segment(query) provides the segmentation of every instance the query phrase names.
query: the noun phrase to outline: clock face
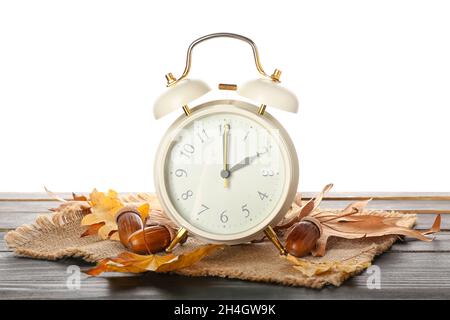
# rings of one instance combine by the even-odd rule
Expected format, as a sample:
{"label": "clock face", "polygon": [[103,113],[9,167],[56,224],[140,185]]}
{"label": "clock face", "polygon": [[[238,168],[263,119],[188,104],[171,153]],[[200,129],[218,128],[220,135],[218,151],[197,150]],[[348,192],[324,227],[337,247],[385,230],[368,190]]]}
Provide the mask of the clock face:
{"label": "clock face", "polygon": [[249,116],[241,112],[232,112],[232,108],[228,105],[230,112],[208,112],[199,117],[187,118],[174,132],[163,158],[164,191],[172,207],[184,222],[207,234],[228,235],[240,234],[256,228],[274,214],[286,197],[287,189],[286,181],[290,181],[290,160],[283,151],[283,147],[278,130],[263,121],[256,121],[257,115]]}

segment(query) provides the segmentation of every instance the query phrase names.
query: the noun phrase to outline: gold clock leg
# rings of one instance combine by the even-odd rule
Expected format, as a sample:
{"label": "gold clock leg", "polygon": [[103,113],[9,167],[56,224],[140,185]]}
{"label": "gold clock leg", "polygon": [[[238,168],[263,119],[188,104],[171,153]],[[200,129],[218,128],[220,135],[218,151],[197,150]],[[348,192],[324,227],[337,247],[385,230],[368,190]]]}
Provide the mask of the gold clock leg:
{"label": "gold clock leg", "polygon": [[287,253],[285,249],[281,243],[278,237],[275,232],[271,226],[268,226],[264,231],[265,234],[271,241],[279,251],[281,255],[286,255]]}
{"label": "gold clock leg", "polygon": [[177,233],[176,235],[169,246],[167,247],[165,251],[169,253],[172,252],[173,248],[184,238],[187,233],[187,230],[184,228],[180,228]]}
{"label": "gold clock leg", "polygon": [[265,104],[261,104],[261,105],[258,111],[258,114],[262,115],[264,114],[266,109],[266,105]]}
{"label": "gold clock leg", "polygon": [[189,116],[191,113],[191,111],[188,105],[183,105],[182,108],[186,116]]}

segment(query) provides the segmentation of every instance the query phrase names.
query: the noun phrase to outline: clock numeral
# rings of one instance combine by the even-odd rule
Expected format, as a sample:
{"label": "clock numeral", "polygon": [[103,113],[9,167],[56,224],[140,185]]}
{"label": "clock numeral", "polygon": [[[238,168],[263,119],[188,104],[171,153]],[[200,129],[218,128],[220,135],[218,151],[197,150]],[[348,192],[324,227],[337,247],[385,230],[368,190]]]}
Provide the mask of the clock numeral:
{"label": "clock numeral", "polygon": [[247,208],[247,204],[246,204],[241,207],[241,208],[245,218],[248,218],[250,214],[250,210]]}
{"label": "clock numeral", "polygon": [[262,176],[265,177],[270,177],[274,175],[274,171],[269,169],[270,170],[267,170],[263,169],[262,172]]}
{"label": "clock numeral", "polygon": [[188,190],[184,193],[182,193],[181,198],[184,200],[186,200],[193,196],[193,192],[192,190]]}
{"label": "clock numeral", "polygon": [[263,193],[259,191],[258,190],[258,194],[260,198],[260,200],[264,200],[265,198],[269,198],[268,197],[267,193]]}
{"label": "clock numeral", "polygon": [[206,211],[210,209],[210,208],[203,204],[201,205],[201,209],[198,213],[198,215],[199,215]]}
{"label": "clock numeral", "polygon": [[205,129],[204,128],[201,132],[197,133],[197,137],[200,139],[201,143],[203,143],[209,139],[209,137]]}
{"label": "clock numeral", "polygon": [[175,175],[178,177],[183,177],[183,176],[187,177],[187,173],[186,170],[181,169],[177,169],[175,172]]}
{"label": "clock numeral", "polygon": [[183,150],[180,151],[180,154],[190,159],[192,154],[194,153],[195,149],[196,148],[192,145],[190,144],[186,144],[183,146]]}
{"label": "clock numeral", "polygon": [[220,214],[220,218],[221,222],[225,224],[226,223],[227,223],[229,218],[228,217],[226,214],[226,210],[224,211]]}
{"label": "clock numeral", "polygon": [[250,131],[247,131],[243,139],[243,141],[246,141],[247,137],[248,138]]}

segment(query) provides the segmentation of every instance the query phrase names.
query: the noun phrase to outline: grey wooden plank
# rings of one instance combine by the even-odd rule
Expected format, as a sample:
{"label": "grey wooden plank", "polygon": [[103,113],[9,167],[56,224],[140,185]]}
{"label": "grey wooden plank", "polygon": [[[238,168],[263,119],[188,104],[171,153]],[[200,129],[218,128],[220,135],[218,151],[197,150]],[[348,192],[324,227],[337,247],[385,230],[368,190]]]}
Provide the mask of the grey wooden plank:
{"label": "grey wooden plank", "polygon": [[79,265],[85,268],[89,265],[73,258],[55,262],[13,257],[12,253],[0,253],[0,299],[53,299],[93,298],[98,299],[225,299],[411,299],[415,298],[438,299],[450,299],[450,293],[450,255],[443,253],[400,253],[392,252],[383,254],[374,262],[381,270],[381,290],[367,288],[368,274],[364,273],[351,279],[339,288],[329,287],[319,290],[281,286],[277,285],[208,277],[204,278],[194,278],[172,275],[148,274],[140,276],[115,274],[94,278],[82,277],[80,290],[67,290],[66,282],[68,278],[67,267],[71,265]]}
{"label": "grey wooden plank", "polygon": [[12,251],[8,249],[4,239],[4,235],[7,233],[4,232],[0,232],[0,252],[5,252]]}
{"label": "grey wooden plank", "polygon": [[35,202],[30,201],[24,202],[9,201],[5,202],[0,202],[0,229],[13,229],[23,224],[30,224],[34,222],[39,215],[50,215],[53,213],[48,209],[58,207],[60,204],[60,202],[43,201]]}
{"label": "grey wooden plank", "polygon": [[[42,199],[45,200],[50,200],[50,198],[47,194],[46,192],[0,192],[0,200],[9,199],[13,199],[17,200],[26,199],[34,200],[38,201]],[[71,192],[60,192],[62,193],[57,192],[58,196],[60,196],[64,198],[70,198],[71,196]]]}
{"label": "grey wooden plank", "polygon": [[12,213],[8,212],[0,212],[0,228],[3,232],[6,229],[14,229],[21,225],[26,224],[33,224],[36,219],[39,215],[47,214],[49,215],[52,213],[48,212],[44,213],[45,212],[37,212],[33,213],[29,212],[24,213],[16,212]]}
{"label": "grey wooden plank", "polygon": [[[0,192],[0,202],[7,201],[33,201],[37,202],[42,201],[57,201],[49,196],[46,192]],[[56,192],[52,191],[58,196],[67,199],[72,199],[72,192]],[[89,195],[91,191],[87,191],[82,192],[74,191],[75,194],[80,195]],[[137,192],[120,192],[122,195],[134,193],[139,193]]]}
{"label": "grey wooden plank", "polygon": [[390,252],[433,252],[450,253],[450,231],[444,231],[434,235],[434,240],[431,242],[426,242],[414,239],[399,240],[391,247]]}
{"label": "grey wooden plank", "polygon": [[44,212],[48,212],[50,208],[55,208],[59,206],[62,202],[54,201],[4,201],[0,203],[0,212],[16,213],[34,213],[38,212],[42,213]]}

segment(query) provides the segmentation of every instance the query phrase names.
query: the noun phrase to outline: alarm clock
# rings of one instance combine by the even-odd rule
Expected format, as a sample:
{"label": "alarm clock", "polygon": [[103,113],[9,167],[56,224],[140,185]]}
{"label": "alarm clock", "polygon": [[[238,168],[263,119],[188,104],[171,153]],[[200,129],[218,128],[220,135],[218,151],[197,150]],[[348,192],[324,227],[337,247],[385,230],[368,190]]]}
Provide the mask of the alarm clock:
{"label": "alarm clock", "polygon": [[[281,72],[277,69],[269,76],[262,68],[257,48],[253,41],[241,35],[230,33],[213,33],[195,40],[188,48],[184,72],[177,79],[171,72],[166,75],[168,89],[154,103],[154,117],[159,119],[170,113],[180,110],[182,114],[170,127],[164,135],[157,151],[154,168],[155,186],[157,195],[165,212],[179,227],[178,232],[167,249],[168,253],[188,234],[211,243],[234,244],[245,243],[266,236],[272,241],[282,255],[286,252],[272,227],[279,223],[290,208],[297,191],[299,174],[297,153],[291,139],[283,127],[265,108],[270,107],[293,113],[298,111],[298,101],[294,93],[279,85]],[[193,47],[207,40],[220,37],[233,38],[247,43],[251,46],[256,67],[261,77],[238,86],[234,84],[218,84],[218,90],[235,90],[239,99],[219,99],[195,105],[195,101],[212,90],[204,81],[187,78],[191,67]]]}

